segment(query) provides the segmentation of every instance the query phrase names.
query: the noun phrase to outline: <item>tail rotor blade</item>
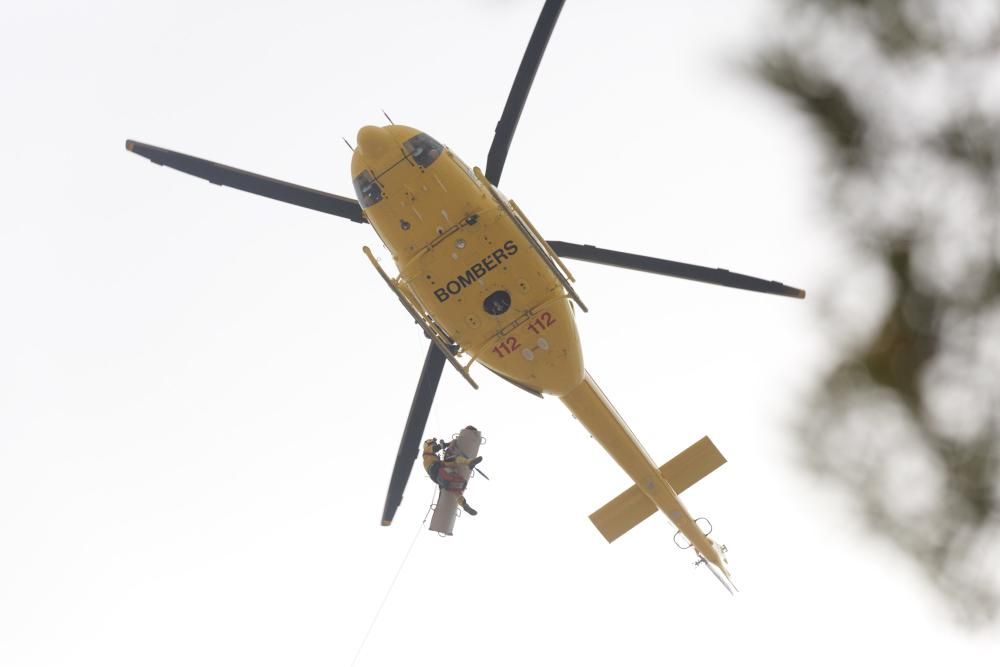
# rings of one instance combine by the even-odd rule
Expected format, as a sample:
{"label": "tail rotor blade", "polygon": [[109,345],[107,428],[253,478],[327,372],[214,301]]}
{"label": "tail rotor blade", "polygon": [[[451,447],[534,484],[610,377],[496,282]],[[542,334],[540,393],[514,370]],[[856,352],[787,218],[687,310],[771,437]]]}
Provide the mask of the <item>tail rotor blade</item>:
{"label": "tail rotor blade", "polygon": [[800,299],[805,298],[805,291],[798,288],[785,285],[779,282],[766,280],[717,268],[711,268],[663,259],[610,250],[588,245],[581,245],[559,241],[548,241],[549,246],[561,257],[570,258],[617,267],[641,271],[717,285]]}
{"label": "tail rotor blade", "polygon": [[400,443],[386,497],[382,518],[382,526],[390,526],[396,511],[402,500],[404,491],[415,461],[419,453],[421,440],[442,372],[446,357],[432,342],[429,346]]}
{"label": "tail rotor blade", "polygon": [[715,577],[725,588],[730,595],[735,595],[736,592],[739,592],[729,575],[714,564],[707,560],[703,560],[709,570]]}
{"label": "tail rotor blade", "polygon": [[500,120],[497,125],[493,142],[488,154],[485,175],[488,181],[496,187],[499,181],[515,131],[543,55],[565,0],[547,0],[541,12],[522,59]]}

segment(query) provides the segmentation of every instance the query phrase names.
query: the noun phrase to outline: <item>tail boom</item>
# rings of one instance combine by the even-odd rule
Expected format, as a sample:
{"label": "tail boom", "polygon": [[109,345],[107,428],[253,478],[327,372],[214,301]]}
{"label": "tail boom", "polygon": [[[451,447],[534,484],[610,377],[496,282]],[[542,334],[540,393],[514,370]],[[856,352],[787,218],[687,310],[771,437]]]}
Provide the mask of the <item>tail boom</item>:
{"label": "tail boom", "polygon": [[[628,496],[622,503],[631,507],[632,516],[640,516],[637,523],[654,512],[643,513],[650,503],[662,512],[692,544],[701,556],[726,572],[724,562],[716,546],[702,532],[679,499],[676,490],[655,464],[631,430],[588,372],[582,383],[561,397],[564,404],[634,482],[641,496],[630,490],[621,495]],[[689,485],[718,466],[721,461],[699,476],[688,471],[684,475],[678,474],[678,480],[685,478]],[[669,470],[674,460],[663,466]]]}

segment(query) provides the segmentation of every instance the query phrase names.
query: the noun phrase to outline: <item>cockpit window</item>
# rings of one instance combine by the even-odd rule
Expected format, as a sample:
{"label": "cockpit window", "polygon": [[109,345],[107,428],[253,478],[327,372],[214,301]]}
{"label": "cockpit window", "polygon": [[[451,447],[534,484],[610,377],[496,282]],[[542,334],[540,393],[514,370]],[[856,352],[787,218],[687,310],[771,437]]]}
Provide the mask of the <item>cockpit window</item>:
{"label": "cockpit window", "polygon": [[352,180],[360,204],[363,209],[381,201],[382,197],[382,189],[369,170],[365,170]]}
{"label": "cockpit window", "polygon": [[431,137],[425,133],[421,133],[404,142],[404,149],[407,155],[413,159],[418,165],[425,168],[434,162],[440,155],[443,151],[443,146]]}

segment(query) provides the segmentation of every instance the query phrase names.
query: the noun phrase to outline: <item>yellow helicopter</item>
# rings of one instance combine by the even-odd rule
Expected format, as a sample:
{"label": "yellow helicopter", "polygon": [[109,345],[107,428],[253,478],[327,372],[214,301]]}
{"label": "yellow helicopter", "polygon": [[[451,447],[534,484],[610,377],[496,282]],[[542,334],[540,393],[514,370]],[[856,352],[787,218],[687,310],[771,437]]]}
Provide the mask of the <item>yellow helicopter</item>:
{"label": "yellow helicopter", "polygon": [[216,183],[370,225],[392,256],[399,275],[392,277],[382,268],[368,247],[363,249],[377,271],[430,341],[399,447],[383,511],[382,525],[391,523],[414,465],[445,361],[449,363],[474,387],[478,387],[468,371],[475,361],[526,392],[557,396],[636,484],[591,515],[592,522],[610,543],[659,509],[676,526],[681,548],[692,548],[728,590],[733,591],[723,547],[711,539],[701,520],[693,519],[677,495],[726,461],[707,436],[659,468],[586,370],[574,317],[575,309],[588,310],[574,288],[574,278],[561,259],[568,258],[801,299],[803,290],[741,274],[585,245],[544,240],[520,207],[497,189],[511,142],[536,72],[565,0],[547,0],[525,51],[487,157],[485,172],[468,166],[445,145],[418,129],[391,123],[385,127],[365,126],[358,131],[350,169],[357,200],[304,187],[128,139],[126,148],[155,162]]}

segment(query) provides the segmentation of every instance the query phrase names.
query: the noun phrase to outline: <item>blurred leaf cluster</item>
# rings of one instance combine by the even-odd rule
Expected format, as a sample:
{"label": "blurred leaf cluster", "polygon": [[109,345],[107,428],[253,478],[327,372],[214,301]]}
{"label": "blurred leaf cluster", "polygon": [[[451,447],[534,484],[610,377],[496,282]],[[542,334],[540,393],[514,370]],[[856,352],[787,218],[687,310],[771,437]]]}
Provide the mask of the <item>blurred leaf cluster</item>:
{"label": "blurred leaf cluster", "polygon": [[781,0],[779,15],[755,62],[755,74],[790,101],[808,119],[824,149],[828,217],[851,247],[852,262],[831,282],[822,322],[832,361],[801,416],[801,458],[813,470],[847,493],[868,527],[909,556],[964,623],[981,626],[996,618],[1000,599],[998,549],[1000,529],[1000,163],[1000,3],[995,0]]}

